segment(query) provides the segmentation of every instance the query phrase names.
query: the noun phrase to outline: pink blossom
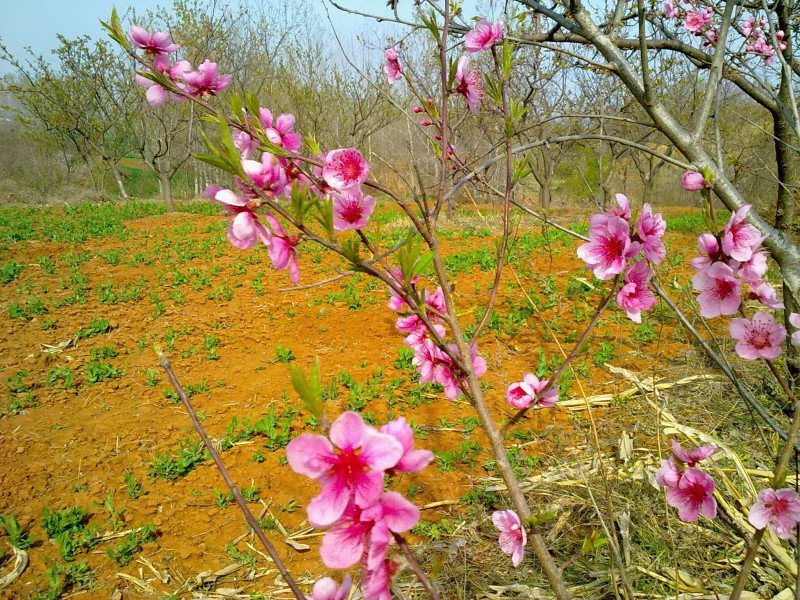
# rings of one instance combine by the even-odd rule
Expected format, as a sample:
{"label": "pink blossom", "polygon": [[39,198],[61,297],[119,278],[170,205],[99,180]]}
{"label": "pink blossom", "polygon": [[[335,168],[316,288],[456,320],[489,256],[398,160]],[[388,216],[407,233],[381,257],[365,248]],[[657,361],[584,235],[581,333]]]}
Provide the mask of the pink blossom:
{"label": "pink blossom", "polygon": [[478,109],[481,103],[484,93],[477,84],[481,75],[476,71],[467,72],[468,68],[468,61],[467,57],[463,56],[458,60],[455,78],[456,87],[455,91],[463,95],[466,99],[469,110],[474,115],[478,114]]}
{"label": "pink blossom", "polygon": [[349,229],[362,229],[367,223],[376,205],[375,199],[371,196],[363,196],[360,187],[354,187],[340,192],[335,190],[331,192],[333,203],[333,228],[337,231],[343,231]]}
{"label": "pink blossom", "polygon": [[679,442],[671,440],[672,451],[675,458],[688,467],[693,467],[698,463],[710,457],[718,448],[713,445],[702,446],[693,448],[687,451],[683,448]]}
{"label": "pink blossom", "polygon": [[614,195],[618,206],[616,207],[611,206],[608,210],[607,214],[621,218],[626,221],[630,221],[632,217],[629,200],[625,195],[618,193]]}
{"label": "pink blossom", "polygon": [[710,233],[703,233],[698,237],[697,244],[700,253],[693,258],[690,262],[691,266],[697,271],[701,271],[710,266],[716,259],[720,258],[719,253],[719,245],[715,236]]}
{"label": "pink blossom", "polygon": [[412,112],[414,112],[416,114],[423,112],[425,110],[420,106],[416,106],[412,107]]}
{"label": "pink blossom", "polygon": [[794,529],[800,522],[800,495],[790,487],[777,490],[769,489],[762,490],[758,493],[757,502],[750,508],[748,520],[756,529],[763,529],[769,524],[778,538],[783,539],[792,539]]}
{"label": "pink blossom", "polygon": [[781,345],[786,338],[787,334],[785,327],[781,324],[777,323],[772,315],[762,312],[757,312],[753,317],[752,321],[745,318],[738,318],[731,321],[729,327],[730,336],[739,341],[734,348],[740,357],[749,360],[754,360],[758,358],[775,359],[782,351]]}
{"label": "pink blossom", "polygon": [[711,21],[711,16],[705,11],[689,11],[684,22],[684,27],[689,31],[697,35],[701,35],[703,28],[709,25]]}
{"label": "pink blossom", "polygon": [[130,37],[132,42],[138,47],[144,50],[148,54],[152,56],[179,51],[180,46],[173,43],[170,34],[165,32],[155,32],[151,34],[140,26],[132,25],[130,31]]}
{"label": "pink blossom", "polygon": [[258,144],[247,132],[239,130],[234,130],[232,134],[234,146],[240,151],[240,155],[243,160],[249,159],[253,152],[258,146]]}
{"label": "pink blossom", "polygon": [[320,555],[327,568],[342,569],[350,567],[361,559],[365,551],[371,555],[368,560],[372,564],[385,560],[386,549],[390,540],[389,532],[402,533],[411,529],[420,519],[419,509],[397,492],[387,492],[381,494],[367,506],[363,507],[356,504],[350,504],[344,509],[334,525],[323,537],[320,549]]}
{"label": "pink blossom", "polygon": [[703,47],[710,48],[715,46],[718,40],[718,33],[714,28],[710,28],[703,34],[706,39],[702,44]]}
{"label": "pink blossom", "polygon": [[637,323],[641,322],[641,311],[646,311],[652,308],[656,303],[655,296],[649,288],[649,284],[653,273],[644,260],[639,260],[627,269],[624,278],[624,283],[617,295],[616,299],[617,305],[622,308],[630,319]]}
{"label": "pink blossom", "polygon": [[[170,65],[168,58],[163,55],[157,55],[153,57],[153,65],[157,71],[161,72],[179,87],[183,84],[178,83],[185,73],[191,71],[191,66],[188,61],[182,60]],[[161,85],[137,73],[135,80],[136,84],[147,89],[146,96],[147,102],[152,106],[160,106],[166,101],[168,94],[167,90]],[[173,97],[180,100],[185,99],[180,96],[173,94]]]}
{"label": "pink blossom", "polygon": [[322,176],[326,184],[336,190],[346,190],[353,187],[359,186],[365,182],[370,169],[363,156],[358,150],[351,148],[332,150],[325,156]]}
{"label": "pink blossom", "polygon": [[507,389],[506,396],[508,404],[517,409],[526,409],[533,405],[539,405],[548,407],[555,405],[558,399],[558,385],[554,386],[543,393],[542,392],[549,384],[549,380],[545,379],[540,381],[536,376],[530,373],[523,374],[523,381],[510,384]]}
{"label": "pink blossom", "polygon": [[[738,268],[737,274],[740,279],[747,283],[755,283],[761,280],[767,271],[767,254],[762,248],[752,254],[750,259],[740,264]],[[731,266],[735,268],[733,264]]]}
{"label": "pink blossom", "polygon": [[207,59],[194,71],[184,73],[183,77],[186,84],[189,89],[187,91],[194,96],[202,96],[215,95],[227,87],[232,81],[232,75],[218,75],[218,65]]}
{"label": "pink blossom", "polygon": [[492,23],[485,19],[480,19],[473,30],[469,31],[464,37],[464,46],[466,50],[473,53],[489,49],[503,38],[503,21],[498,20]]}
{"label": "pink blossom", "polygon": [[265,130],[266,135],[270,142],[291,152],[296,152],[302,145],[301,137],[298,134],[291,131],[295,124],[295,118],[292,114],[284,113],[278,116],[273,127],[273,119],[271,111],[265,108],[260,108],[259,115]]}
{"label": "pink blossom", "polygon": [[740,293],[741,289],[741,283],[735,276],[733,270],[727,265],[721,262],[715,262],[708,267],[695,274],[693,278],[693,288],[701,292],[697,299],[700,306],[700,312],[703,317],[710,318],[722,315],[732,315],[736,313],[741,303]]}
{"label": "pink blossom", "polygon": [[749,37],[753,29],[755,22],[755,16],[751,15],[747,17],[747,19],[741,22],[741,26],[745,37]]}
{"label": "pink blossom", "polygon": [[397,46],[385,50],[385,55],[386,63],[383,68],[385,73],[387,74],[387,79],[389,84],[393,84],[399,78],[402,71],[401,65],[399,63],[399,56]]}
{"label": "pink blossom", "polygon": [[683,174],[682,179],[682,186],[685,191],[691,191],[689,192],[699,191],[707,187],[708,185],[701,173],[690,171]]}
{"label": "pink blossom", "polygon": [[[415,348],[425,340],[429,338],[429,329],[417,315],[410,315],[398,319],[395,326],[400,331],[409,334],[404,338],[403,343],[411,348]],[[433,324],[434,329],[440,338],[443,338],[446,330],[442,325],[437,324]]]}
{"label": "pink blossom", "polygon": [[655,264],[660,264],[666,254],[666,250],[662,238],[666,229],[666,224],[660,214],[653,214],[650,205],[645,203],[637,221],[637,232],[639,237],[643,244],[644,255],[647,260]]}
{"label": "pink blossom", "polygon": [[247,249],[253,247],[260,239],[266,246],[271,246],[271,235],[267,227],[259,221],[259,216],[256,212],[258,206],[250,199],[238,197],[233,191],[215,186],[208,186],[204,192],[205,196],[222,205],[228,214],[233,216],[227,231],[227,236],[232,245],[240,249]]}
{"label": "pink blossom", "polygon": [[432,452],[428,450],[413,450],[413,432],[410,426],[406,422],[405,417],[401,417],[387,423],[380,428],[380,432],[394,437],[400,444],[403,450],[403,454],[392,470],[406,472],[419,472],[424,468],[433,460],[434,456]]}
{"label": "pink blossom", "polygon": [[672,0],[664,0],[664,16],[668,19],[678,16],[678,11],[675,10],[675,6]]}
{"label": "pink blossom", "polygon": [[713,496],[715,485],[713,478],[701,470],[690,466],[684,472],[676,486],[668,488],[666,495],[667,503],[671,506],[679,509],[678,516],[683,521],[692,522],[697,520],[700,512],[707,518],[712,519],[716,517],[717,503]]}
{"label": "pink blossom", "polygon": [[631,241],[630,234],[630,228],[628,222],[622,218],[616,216],[600,215],[593,215],[596,219],[589,218],[591,225],[589,232],[590,242],[581,245],[577,251],[578,256],[586,262],[588,267],[593,269],[596,277],[606,281],[623,272],[629,259],[637,254],[640,249],[640,243]]}
{"label": "pink blossom", "polygon": [[664,487],[677,487],[682,475],[682,471],[676,464],[673,457],[667,460],[662,460],[661,467],[655,472],[655,480],[658,485]]}
{"label": "pink blossom", "polygon": [[242,167],[245,173],[255,186],[260,189],[269,197],[274,197],[281,194],[286,186],[286,176],[282,167],[272,154],[264,152],[261,157],[261,161],[246,160],[242,161]]}
{"label": "pink blossom", "polygon": [[[397,312],[403,309],[407,304],[403,299],[399,297],[392,287],[388,287],[391,295],[388,307],[392,311]],[[390,268],[388,271],[388,275],[394,279],[400,287],[406,285],[401,269],[395,268]],[[416,275],[411,278],[410,286],[412,287],[419,281],[419,275]]]}
{"label": "pink blossom", "polygon": [[268,213],[266,217],[273,231],[272,241],[269,247],[269,256],[274,268],[281,270],[289,268],[291,282],[295,286],[299,279],[299,268],[297,260],[296,246],[299,244],[299,237],[295,235],[287,235],[277,219]]}
{"label": "pink blossom", "polygon": [[796,331],[792,334],[791,341],[792,345],[800,347],[800,314],[796,313],[791,313],[789,317],[789,321],[792,326],[796,328]]}
{"label": "pink blossom", "polygon": [[351,578],[350,574],[346,574],[343,579],[341,587],[337,585],[336,581],[329,577],[322,578],[315,583],[313,589],[311,597],[306,596],[306,600],[345,600],[349,593],[351,586]]}
{"label": "pink blossom", "polygon": [[[393,436],[377,432],[374,428],[366,425],[358,413],[348,411],[339,416],[330,427],[330,441],[322,435],[304,434],[293,440],[286,446],[286,454],[291,468],[298,473],[319,481],[323,488],[307,507],[308,520],[314,527],[321,528],[328,527],[337,521],[353,501],[357,507],[366,508],[379,501],[383,490],[384,471],[395,466],[403,454],[403,447]],[[335,568],[345,568],[331,565],[326,560],[326,565]]]}
{"label": "pink blossom", "polygon": [[722,248],[723,252],[732,258],[740,262],[745,262],[749,260],[754,252],[758,249],[765,237],[761,235],[755,227],[744,222],[745,217],[750,209],[752,205],[744,205],[733,213],[730,218],[724,229],[722,239]]}
{"label": "pink blossom", "polygon": [[512,556],[512,563],[516,568],[522,561],[524,556],[527,539],[526,531],[517,513],[511,510],[495,511],[492,516],[493,524],[500,530],[499,543],[502,552]]}
{"label": "pink blossom", "polygon": [[764,280],[758,280],[749,283],[749,297],[757,300],[768,308],[775,310],[783,309],[784,305],[777,297],[777,292],[774,287]]}

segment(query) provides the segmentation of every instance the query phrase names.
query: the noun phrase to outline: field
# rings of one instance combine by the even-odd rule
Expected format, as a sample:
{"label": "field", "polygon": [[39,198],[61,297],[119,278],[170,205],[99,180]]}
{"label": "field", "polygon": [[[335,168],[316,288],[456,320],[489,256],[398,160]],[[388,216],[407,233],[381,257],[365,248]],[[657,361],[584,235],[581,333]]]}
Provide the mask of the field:
{"label": "field", "polygon": [[[240,252],[225,240],[226,221],[207,204],[186,204],[180,213],[165,215],[158,204],[137,203],[49,209],[4,208],[0,212],[0,322],[3,328],[0,367],[0,515],[13,516],[32,541],[29,566],[0,598],[111,597],[116,588],[127,598],[185,597],[234,589],[243,596],[269,591],[286,598],[275,569],[253,540],[159,365],[153,346],[164,349],[233,475],[292,571],[306,584],[327,573],[315,557],[319,536],[308,528],[302,506],[317,492],[317,485],[290,472],[283,449],[290,439],[312,428],[289,382],[289,363],[306,368],[320,356],[329,416],[353,409],[373,424],[404,415],[414,426],[419,446],[434,450],[437,461],[421,473],[400,477],[396,487],[424,509],[412,539],[424,561],[443,573],[491,562],[497,538],[485,511],[506,506],[479,423],[467,403],[447,401],[437,385],[421,385],[387,307],[388,291],[360,276],[291,292],[287,273],[273,271],[264,247]],[[597,430],[602,451],[615,455],[623,431],[648,470],[657,464],[659,431],[645,402],[625,395],[591,403],[587,399],[628,389],[632,384],[607,368],[611,365],[662,381],[703,371],[702,361],[671,314],[660,305],[639,326],[615,308],[606,317],[577,361],[560,398],[565,405],[536,412],[514,429],[508,441],[516,469],[532,476],[587,456]],[[498,304],[478,344],[490,367],[484,382],[498,422],[513,414],[504,401],[505,387],[526,372],[547,374],[579,335],[604,292],[574,253],[579,241],[522,219],[504,275]],[[460,312],[466,324],[478,317],[493,275],[496,228],[471,211],[441,230],[447,269],[454,275]],[[688,263],[702,221],[675,211],[668,223],[669,257],[658,275],[673,295],[686,301],[690,291]],[[581,518],[563,528],[560,561],[570,560],[566,580],[579,580],[600,558],[570,556],[591,528]],[[300,248],[301,286],[331,277],[334,259],[306,243]],[[407,232],[398,216],[388,212],[369,225],[389,245]],[[632,494],[648,494],[664,520],[662,495],[640,477]],[[12,568],[12,555],[0,558],[2,574]],[[564,222],[580,223],[582,215],[562,214]]]}

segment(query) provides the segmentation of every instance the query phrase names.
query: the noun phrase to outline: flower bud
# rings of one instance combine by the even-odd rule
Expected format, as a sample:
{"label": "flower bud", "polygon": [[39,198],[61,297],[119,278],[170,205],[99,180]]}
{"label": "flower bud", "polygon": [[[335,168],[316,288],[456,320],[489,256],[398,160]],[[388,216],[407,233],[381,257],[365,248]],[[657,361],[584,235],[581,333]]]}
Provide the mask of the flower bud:
{"label": "flower bud", "polygon": [[419,113],[423,111],[424,109],[420,106],[415,106],[412,108],[412,112],[417,113]]}
{"label": "flower bud", "polygon": [[682,177],[682,185],[685,191],[699,191],[703,189],[707,186],[707,183],[701,174],[693,171],[688,171]]}
{"label": "flower bud", "polygon": [[419,122],[420,125],[424,127],[427,126],[429,126],[433,123],[429,120],[425,119]]}

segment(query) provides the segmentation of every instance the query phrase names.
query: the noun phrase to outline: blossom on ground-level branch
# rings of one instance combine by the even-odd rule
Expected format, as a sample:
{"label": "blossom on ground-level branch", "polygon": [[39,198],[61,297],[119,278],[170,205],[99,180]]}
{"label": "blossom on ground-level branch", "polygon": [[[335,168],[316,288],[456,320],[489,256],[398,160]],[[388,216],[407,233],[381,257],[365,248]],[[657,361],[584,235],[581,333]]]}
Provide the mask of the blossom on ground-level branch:
{"label": "blossom on ground-level branch", "polygon": [[514,383],[508,386],[506,396],[508,404],[517,409],[526,409],[533,405],[538,405],[547,407],[555,405],[558,399],[558,386],[556,385],[543,392],[543,391],[549,384],[549,380],[545,379],[540,380],[534,375],[530,373],[523,374],[523,381]]}
{"label": "blossom on ground-level branch", "polygon": [[404,453],[402,445],[394,436],[378,432],[366,424],[358,413],[348,411],[339,416],[330,427],[330,440],[324,436],[305,433],[287,444],[286,453],[291,468],[296,472],[321,482],[322,489],[307,507],[308,521],[316,527],[321,528],[330,526],[340,518],[351,503],[359,507],[368,507],[379,499],[383,491],[384,471],[395,466]]}
{"label": "blossom on ground-level branch", "polygon": [[591,268],[598,279],[607,280],[624,271],[629,259],[636,255],[641,247],[639,243],[631,240],[629,223],[620,217],[601,214],[590,217],[589,241],[578,248],[577,255]]}
{"label": "blossom on ground-level branch", "polygon": [[241,249],[247,249],[253,247],[260,239],[265,245],[270,246],[272,237],[269,230],[260,220],[255,203],[251,199],[238,197],[233,191],[210,185],[206,189],[203,195],[223,206],[226,212],[233,217],[229,224],[227,236],[232,245]]}
{"label": "blossom on ground-level branch", "polygon": [[341,586],[337,585],[336,581],[329,577],[322,578],[313,585],[312,597],[306,596],[307,600],[343,600],[348,596],[351,586],[351,578],[350,574],[346,574],[343,579]]}
{"label": "blossom on ground-level branch", "polygon": [[501,549],[503,553],[511,555],[513,566],[517,566],[521,563],[524,556],[525,546],[527,542],[527,536],[526,531],[519,517],[516,512],[509,510],[503,511],[495,511],[492,516],[493,524],[500,530],[499,543]]}
{"label": "blossom on ground-level branch", "polygon": [[757,502],[750,508],[748,520],[756,529],[763,529],[769,524],[778,538],[783,539],[792,539],[794,529],[800,522],[800,496],[797,491],[790,488],[785,488],[777,490],[769,489],[762,490],[758,493]]}
{"label": "blossom on ground-level branch", "polygon": [[666,495],[667,501],[669,505],[678,509],[678,515],[681,520],[690,522],[696,521],[701,513],[707,518],[712,519],[716,517],[717,503],[713,496],[715,485],[714,479],[698,468],[688,467],[683,473],[675,487],[668,487]]}
{"label": "blossom on ground-level branch", "polygon": [[757,312],[751,320],[744,318],[733,319],[730,324],[729,329],[731,337],[738,341],[735,347],[737,354],[741,357],[748,360],[754,360],[758,358],[771,359],[777,358],[782,350],[781,345],[786,338],[787,334],[785,327],[781,323],[776,323],[773,316],[763,312]]}

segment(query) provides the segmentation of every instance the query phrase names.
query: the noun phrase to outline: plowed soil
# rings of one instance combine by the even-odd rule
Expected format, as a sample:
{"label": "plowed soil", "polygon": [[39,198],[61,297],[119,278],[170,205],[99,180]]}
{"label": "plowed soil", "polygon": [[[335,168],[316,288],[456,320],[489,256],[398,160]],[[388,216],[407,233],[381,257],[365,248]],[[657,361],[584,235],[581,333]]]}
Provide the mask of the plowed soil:
{"label": "plowed soil", "polygon": [[[272,563],[264,558],[235,506],[225,501],[224,481],[207,458],[183,474],[167,458],[198,439],[186,412],[170,390],[152,346],[164,349],[240,488],[251,488],[250,507],[260,517],[289,568],[305,583],[329,574],[316,557],[319,536],[297,538],[295,548],[284,539],[307,528],[303,506],[319,491],[316,483],[294,474],[285,463],[284,443],[311,428],[289,381],[289,362],[307,370],[318,355],[329,398],[325,411],[333,418],[346,409],[358,410],[377,425],[403,415],[418,431],[417,446],[435,450],[439,459],[422,473],[403,476],[393,485],[423,508],[424,521],[456,518],[466,510],[465,494],[480,487],[482,477],[494,476],[487,445],[466,401],[449,402],[439,388],[420,386],[387,304],[387,291],[365,280],[351,278],[291,292],[287,273],[273,271],[264,247],[240,252],[226,241],[223,217],[174,214],[127,221],[122,235],[66,243],[35,239],[6,242],[1,255],[4,268],[0,300],[0,515],[13,516],[35,540],[29,551],[30,565],[0,598],[29,598],[52,589],[46,572],[55,566],[68,570],[86,560],[93,583],[72,582],[64,591],[88,598],[150,598],[227,588],[253,594],[282,587]],[[523,226],[519,232],[528,236],[503,276],[497,312],[478,344],[490,367],[484,383],[498,423],[513,414],[504,401],[505,386],[560,355],[546,323],[568,351],[602,296],[602,286],[575,256],[576,240],[542,238],[538,228]],[[649,332],[614,309],[576,365],[589,395],[616,390],[614,380],[602,367],[604,360],[641,372],[686,350],[664,314],[645,317]],[[457,301],[466,324],[485,301],[491,278],[491,264],[471,264],[494,254],[495,234],[462,224],[445,229],[444,250],[455,270]],[[88,511],[82,522],[93,536],[154,525],[154,537],[116,563],[106,551],[119,551],[123,536],[76,549],[74,561],[66,561],[43,528],[43,510],[53,513],[75,507]],[[572,428],[569,411],[558,407],[537,411],[517,427],[520,469],[527,472],[584,438]],[[300,246],[301,285],[330,278],[337,259]],[[10,571],[14,563],[3,540],[0,577]],[[690,254],[690,237],[677,235],[672,243]],[[234,564],[242,565],[227,575],[207,575]],[[578,394],[575,386],[562,392],[562,399]],[[666,264],[662,277],[669,282],[674,274]],[[411,542],[424,543],[427,537],[416,534]]]}

